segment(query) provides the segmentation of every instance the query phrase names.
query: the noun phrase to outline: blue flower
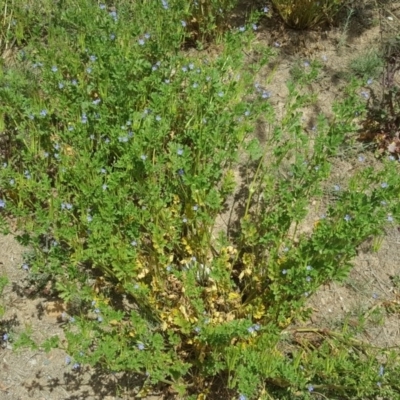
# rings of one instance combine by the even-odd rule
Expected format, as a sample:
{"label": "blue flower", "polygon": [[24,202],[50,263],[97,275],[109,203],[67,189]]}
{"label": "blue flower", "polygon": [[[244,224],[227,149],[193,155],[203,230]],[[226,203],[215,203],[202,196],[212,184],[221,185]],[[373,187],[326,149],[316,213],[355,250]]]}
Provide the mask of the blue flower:
{"label": "blue flower", "polygon": [[143,46],[145,43],[144,39],[139,39],[138,41],[139,45]]}
{"label": "blue flower", "polygon": [[106,5],[104,4],[100,4],[99,6],[101,10],[102,10],[106,9]]}
{"label": "blue flower", "polygon": [[103,184],[102,187],[103,191],[107,190],[108,186],[105,184]]}
{"label": "blue flower", "polygon": [[86,70],[86,71],[89,75],[92,71],[92,68],[91,67],[87,67]]}
{"label": "blue flower", "polygon": [[54,73],[58,71],[58,68],[56,66],[52,66],[51,70],[53,71],[51,72],[55,72]]}
{"label": "blue flower", "polygon": [[149,33],[145,33],[144,35],[145,39],[148,39],[146,40],[150,39],[151,35]]}
{"label": "blue flower", "polygon": [[310,67],[310,65],[309,61],[305,61],[304,64],[305,67]]}
{"label": "blue flower", "polygon": [[75,318],[74,317],[70,317],[69,320],[70,323],[74,323],[75,322]]}
{"label": "blue flower", "polygon": [[189,64],[189,69],[192,70],[194,69],[194,64],[192,63]]}
{"label": "blue flower", "polygon": [[140,351],[144,350],[145,347],[143,343],[139,343],[138,342],[137,347]]}
{"label": "blue flower", "polygon": [[193,83],[192,87],[195,88],[197,88],[199,86],[197,82],[196,82],[194,83]]}
{"label": "blue flower", "polygon": [[118,19],[116,11],[112,11],[108,14],[111,16],[115,22],[118,20]]}
{"label": "blue flower", "polygon": [[183,223],[187,223],[188,221],[189,220],[185,217],[183,217],[182,220]]}
{"label": "blue flower", "polygon": [[98,105],[101,101],[102,100],[98,98],[98,99],[93,100],[93,102],[92,102],[94,105]]}
{"label": "blue flower", "polygon": [[64,87],[64,84],[61,82],[58,83],[58,88],[61,89],[65,88]]}
{"label": "blue flower", "polygon": [[5,200],[1,199],[0,200],[0,208],[5,208],[6,204]]}
{"label": "blue flower", "polygon": [[268,8],[267,6],[263,8],[263,12],[266,13],[270,12],[269,11],[269,6]]}
{"label": "blue flower", "polygon": [[250,327],[246,330],[251,334],[255,332],[253,331],[255,331],[253,327]]}
{"label": "blue flower", "polygon": [[364,162],[365,161],[365,157],[362,155],[361,154],[358,158],[359,163],[360,162]]}
{"label": "blue flower", "polygon": [[147,159],[147,156],[142,154],[140,158],[144,161]]}
{"label": "blue flower", "polygon": [[264,90],[262,94],[262,98],[264,99],[268,99],[271,95],[271,93],[267,91]]}
{"label": "blue flower", "polygon": [[40,115],[43,117],[45,117],[47,114],[47,110],[44,109],[40,111]]}
{"label": "blue flower", "polygon": [[83,113],[81,118],[81,122],[84,124],[86,124],[88,120],[87,117],[86,113]]}
{"label": "blue flower", "polygon": [[93,218],[91,215],[87,215],[87,220],[88,222],[92,222]]}
{"label": "blue flower", "polygon": [[133,242],[132,240],[130,244],[134,247],[138,246],[137,245],[137,241],[135,240],[133,240]]}
{"label": "blue flower", "polygon": [[183,72],[187,72],[187,70],[188,70],[186,66],[183,66],[182,69]]}
{"label": "blue flower", "polygon": [[197,334],[199,334],[201,332],[201,328],[199,327],[195,327],[194,329]]}
{"label": "blue flower", "polygon": [[66,356],[65,359],[65,364],[68,365],[71,363],[71,357],[70,356]]}
{"label": "blue flower", "polygon": [[198,205],[195,205],[192,207],[193,211],[198,211]]}
{"label": "blue flower", "polygon": [[223,97],[224,95],[224,94],[221,90],[218,94],[219,97]]}
{"label": "blue flower", "polygon": [[314,389],[313,385],[309,384],[307,387],[307,388],[309,392],[313,392],[314,390]]}
{"label": "blue flower", "polygon": [[167,1],[165,0],[161,0],[162,4],[164,9],[169,9],[169,6]]}
{"label": "blue flower", "polygon": [[103,322],[103,317],[102,316],[98,316],[97,319],[98,322]]}
{"label": "blue flower", "polygon": [[246,110],[244,114],[245,116],[249,116],[250,115],[250,111]]}
{"label": "blue flower", "polygon": [[392,216],[390,215],[387,216],[387,221],[389,222],[393,222],[394,220]]}
{"label": "blue flower", "polygon": [[184,27],[188,26],[187,25],[186,21],[182,20],[181,23],[182,26]]}
{"label": "blue flower", "polygon": [[277,47],[281,47],[281,44],[278,42],[274,42],[274,46]]}
{"label": "blue flower", "polygon": [[110,37],[110,40],[115,40],[116,36],[114,33],[111,33],[109,37]]}
{"label": "blue flower", "polygon": [[382,188],[387,188],[388,186],[389,185],[385,182],[384,181],[381,185]]}
{"label": "blue flower", "polygon": [[25,271],[28,271],[29,270],[29,266],[25,263],[22,265],[22,269]]}
{"label": "blue flower", "polygon": [[309,276],[307,276],[306,279],[307,282],[311,282],[312,278]]}
{"label": "blue flower", "polygon": [[158,122],[161,121],[162,117],[161,119],[161,116],[157,115],[155,118]]}
{"label": "blue flower", "polygon": [[97,59],[98,58],[94,55],[92,55],[89,57],[90,61],[95,62]]}
{"label": "blue flower", "polygon": [[340,191],[340,186],[338,185],[334,185],[334,190],[336,191]]}
{"label": "blue flower", "polygon": [[379,368],[379,374],[378,372],[379,376],[383,376],[384,372],[384,367],[381,365]]}
{"label": "blue flower", "polygon": [[182,169],[180,169],[176,172],[178,172],[178,175],[183,176],[184,174],[184,170]]}
{"label": "blue flower", "polygon": [[10,336],[6,333],[4,333],[2,337],[3,341],[8,341],[9,337]]}
{"label": "blue flower", "polygon": [[245,28],[246,27],[243,26],[239,27],[239,31],[242,32],[246,31],[245,30]]}
{"label": "blue flower", "polygon": [[80,368],[80,364],[78,363],[74,363],[72,367],[75,371],[76,370]]}
{"label": "blue flower", "polygon": [[351,220],[351,216],[347,214],[346,214],[344,218],[346,222],[350,221]]}
{"label": "blue flower", "polygon": [[309,265],[307,265],[306,267],[306,271],[307,269],[308,271],[312,270],[312,267]]}
{"label": "blue flower", "polygon": [[241,394],[239,396],[239,400],[247,400],[247,397],[245,395]]}
{"label": "blue flower", "polygon": [[283,269],[282,272],[283,275],[286,275],[287,273],[287,269]]}
{"label": "blue flower", "polygon": [[370,77],[367,81],[367,85],[371,85],[373,83],[373,79],[371,78]]}
{"label": "blue flower", "polygon": [[254,31],[258,29],[257,25],[256,24],[252,24],[252,27]]}
{"label": "blue flower", "polygon": [[77,84],[78,83],[76,79],[73,79],[71,82],[72,85],[76,86]]}
{"label": "blue flower", "polygon": [[180,157],[183,153],[183,148],[182,150],[181,148],[177,150],[177,153]]}
{"label": "blue flower", "polygon": [[369,99],[369,93],[365,91],[363,91],[359,94],[366,99]]}

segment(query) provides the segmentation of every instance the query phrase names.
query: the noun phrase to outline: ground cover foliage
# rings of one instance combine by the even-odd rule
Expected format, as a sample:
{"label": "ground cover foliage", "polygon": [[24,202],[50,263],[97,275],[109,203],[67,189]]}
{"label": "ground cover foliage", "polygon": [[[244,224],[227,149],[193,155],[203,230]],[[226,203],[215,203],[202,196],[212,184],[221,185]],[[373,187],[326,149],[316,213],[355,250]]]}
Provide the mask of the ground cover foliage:
{"label": "ground cover foliage", "polygon": [[[210,381],[218,375],[239,399],[347,398],[352,399],[395,398],[400,395],[398,351],[375,348],[354,338],[354,333],[345,325],[340,332],[291,326],[310,315],[304,303],[323,283],[347,278],[359,245],[399,219],[400,168],[395,155],[383,155],[379,169],[366,166],[362,155],[348,182],[327,188],[332,163],[347,145],[346,139],[357,132],[367,111],[362,79],[353,76],[343,97],[334,104],[332,118],[320,114],[311,130],[306,127],[300,109],[316,100],[306,87],[319,74],[321,63],[310,60],[296,68],[294,81],[287,82],[289,93],[283,117],[279,119],[270,102],[268,83],[253,80],[257,71],[276,56],[276,49],[257,47],[257,62],[245,55],[254,50],[253,37],[259,18],[269,13],[268,8],[256,9],[243,26],[231,28],[223,17],[235,6],[235,1],[120,1],[112,4],[66,1],[55,4],[44,1],[7,3],[2,17],[8,27],[1,36],[1,46],[18,48],[13,59],[3,63],[0,78],[1,115],[0,219],[5,232],[11,217],[18,222],[19,240],[33,249],[23,266],[38,283],[51,284],[51,290],[69,305],[64,317],[67,345],[50,338],[41,347],[67,346],[72,369],[87,363],[111,371],[128,371],[143,376],[143,389],[158,384],[168,385],[184,399],[208,395]],[[300,233],[311,203],[325,200],[310,234]],[[211,40],[218,44],[218,55],[184,51],[188,44],[209,44]],[[228,231],[215,222],[233,206],[237,222]],[[253,135],[260,120],[266,129],[263,143]],[[292,335],[304,332],[313,334],[309,341],[293,342]],[[244,165],[250,173],[250,181],[243,184],[237,174]],[[232,206],[233,194],[240,200]]]}

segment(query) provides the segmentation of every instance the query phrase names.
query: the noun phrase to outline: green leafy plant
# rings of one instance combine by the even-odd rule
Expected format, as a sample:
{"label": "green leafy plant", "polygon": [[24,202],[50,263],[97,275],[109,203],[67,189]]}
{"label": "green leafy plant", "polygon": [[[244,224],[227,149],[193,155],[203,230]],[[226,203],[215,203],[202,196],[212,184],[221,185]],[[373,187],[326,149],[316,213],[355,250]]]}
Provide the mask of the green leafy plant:
{"label": "green leafy plant", "polygon": [[[267,83],[254,82],[254,74],[275,55],[271,49],[252,48],[252,21],[241,29],[227,31],[221,38],[220,53],[214,57],[181,51],[191,33],[187,30],[191,10],[187,4],[173,0],[156,2],[121,1],[115,8],[89,1],[77,7],[64,3],[52,10],[52,23],[36,33],[22,41],[24,54],[15,65],[3,65],[0,94],[4,102],[5,151],[1,155],[0,184],[1,216],[17,218],[21,241],[33,247],[34,255],[26,264],[38,282],[50,281],[53,292],[66,302],[67,312],[62,314],[67,340],[68,364],[77,371],[84,363],[110,371],[126,371],[143,376],[143,388],[162,382],[183,396],[205,395],[214,376],[226,377],[226,387],[242,398],[310,398],[313,392],[363,399],[383,393],[392,397],[400,393],[395,378],[398,374],[397,354],[388,355],[383,379],[378,373],[381,362],[372,348],[355,340],[345,328],[339,332],[308,328],[313,338],[299,342],[296,338],[307,330],[290,326],[310,315],[305,302],[323,283],[347,278],[358,245],[399,218],[399,165],[388,159],[378,171],[366,166],[361,156],[352,176],[340,187],[329,187],[331,167],[347,136],[359,128],[353,118],[365,115],[365,101],[359,94],[361,82],[352,79],[343,100],[334,104],[332,120],[320,114],[311,129],[304,124],[302,109],[316,100],[306,89],[318,76],[321,66],[312,60],[294,70],[283,117],[276,117]],[[232,211],[238,216],[229,230],[216,223],[234,197],[238,199]],[[303,228],[311,204],[320,204],[320,214],[307,234]],[[252,132],[261,120],[267,128],[265,141],[261,143]],[[46,351],[61,344],[49,338],[41,345]],[[28,331],[17,344],[33,345]],[[259,57],[250,63],[245,53],[255,50]]]}
{"label": "green leafy plant", "polygon": [[291,27],[297,29],[303,29],[312,28],[317,26],[324,22],[331,21],[342,5],[342,0],[323,0],[319,1],[307,0],[273,0],[272,3],[286,24]]}

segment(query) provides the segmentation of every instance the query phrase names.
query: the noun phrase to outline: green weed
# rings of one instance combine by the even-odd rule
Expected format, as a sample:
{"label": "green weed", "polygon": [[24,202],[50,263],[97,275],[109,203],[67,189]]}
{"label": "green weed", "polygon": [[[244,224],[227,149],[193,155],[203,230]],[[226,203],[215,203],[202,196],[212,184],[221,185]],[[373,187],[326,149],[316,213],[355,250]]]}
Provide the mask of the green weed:
{"label": "green weed", "polygon": [[[53,283],[52,290],[65,301],[69,311],[62,316],[66,329],[68,362],[74,370],[87,363],[110,371],[129,371],[143,376],[144,386],[165,383],[182,396],[207,394],[209,380],[216,376],[227,376],[226,385],[243,399],[262,396],[281,399],[310,398],[313,394],[360,399],[378,395],[397,395],[398,358],[395,353],[388,355],[382,375],[376,349],[355,340],[349,332],[290,327],[310,314],[304,303],[324,282],[346,280],[359,244],[399,218],[398,194],[400,186],[397,162],[385,160],[380,170],[371,169],[360,159],[347,185],[326,189],[332,163],[344,143],[345,137],[359,128],[353,118],[365,115],[365,102],[360,94],[361,82],[353,78],[343,100],[334,104],[332,120],[320,114],[313,129],[306,129],[300,109],[316,99],[306,91],[307,84],[318,78],[320,66],[315,60],[293,72],[297,81],[288,83],[289,95],[282,120],[276,117],[267,82],[254,82],[254,75],[275,53],[263,48],[257,61],[249,62],[245,52],[252,48],[253,23],[221,34],[220,53],[215,56],[181,51],[192,36],[187,29],[193,15],[187,2],[169,0],[157,2],[118,2],[114,8],[94,2],[64,3],[51,10],[52,24],[45,24],[45,13],[34,16],[42,21],[34,26],[25,14],[27,29],[19,43],[23,52],[16,66],[3,64],[0,89],[3,127],[7,139],[0,172],[1,215],[17,218],[22,240],[36,252],[25,268]],[[235,210],[238,218],[231,230],[216,228],[216,218],[225,212],[231,196],[239,197]],[[321,215],[314,221],[310,234],[299,233],[313,201],[322,204]],[[266,139],[262,144],[252,133],[260,120],[266,125]],[[240,193],[235,175],[246,169],[242,180],[248,182]],[[47,350],[60,344],[49,339],[41,345]],[[23,343],[31,344],[29,336],[21,336]]]}

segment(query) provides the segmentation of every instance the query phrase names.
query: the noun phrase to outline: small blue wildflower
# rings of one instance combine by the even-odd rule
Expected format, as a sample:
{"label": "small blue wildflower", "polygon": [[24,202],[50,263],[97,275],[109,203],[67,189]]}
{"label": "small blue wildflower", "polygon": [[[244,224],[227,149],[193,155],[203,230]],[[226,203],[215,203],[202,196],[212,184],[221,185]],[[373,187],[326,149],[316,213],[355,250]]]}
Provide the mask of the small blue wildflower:
{"label": "small blue wildflower", "polygon": [[106,9],[106,5],[105,4],[101,4],[100,3],[99,8],[102,10]]}
{"label": "small blue wildflower", "polygon": [[87,215],[87,222],[92,222],[93,218],[91,215]]}
{"label": "small blue wildflower", "polygon": [[201,331],[201,328],[199,327],[195,327],[194,330],[198,335]]}
{"label": "small blue wildflower", "polygon": [[311,282],[312,278],[309,276],[307,276],[306,279],[307,282]]}
{"label": "small blue wildflower", "polygon": [[359,94],[366,99],[369,99],[369,93],[365,91],[363,91]]}
{"label": "small blue wildflower", "polygon": [[145,44],[144,38],[143,40],[142,38],[138,40],[139,45],[142,46]]}
{"label": "small blue wildflower", "polygon": [[310,393],[314,391],[314,389],[313,385],[309,384],[307,387],[307,388]]}
{"label": "small blue wildflower", "polygon": [[270,92],[264,90],[262,94],[262,98],[265,99],[266,99],[270,98],[271,94]]}
{"label": "small blue wildflower", "polygon": [[252,27],[254,31],[258,29],[258,26],[256,24],[252,24]]}
{"label": "small blue wildflower", "polygon": [[115,22],[118,20],[117,12],[115,11],[111,11],[109,14],[113,19]]}
{"label": "small blue wildflower", "polygon": [[185,216],[182,220],[183,223],[187,223],[188,221],[186,217]]}
{"label": "small blue wildflower", "polygon": [[103,322],[103,317],[102,316],[98,316],[97,319],[98,322]]}
{"label": "small blue wildflower", "polygon": [[372,296],[375,300],[376,299],[379,297],[378,294],[374,293],[373,292]]}
{"label": "small blue wildflower", "polygon": [[161,119],[161,116],[158,115],[155,117],[156,121],[159,121],[157,122],[161,121],[162,117]]}
{"label": "small blue wildflower", "polygon": [[244,26],[240,26],[239,29],[240,32],[244,32],[245,31],[245,27]]}
{"label": "small blue wildflower", "polygon": [[239,396],[239,400],[247,400],[247,398],[244,394],[240,394]]}
{"label": "small blue wildflower", "polygon": [[379,368],[379,374],[378,372],[379,376],[383,376],[384,372],[384,367],[381,365]]}
{"label": "small blue wildflower", "polygon": [[187,25],[186,21],[182,20],[181,23],[182,27],[186,27]]}
{"label": "small blue wildflower", "polygon": [[61,89],[65,88],[64,87],[64,84],[61,82],[58,83],[58,88]]}
{"label": "small blue wildflower", "polygon": [[183,176],[184,174],[184,170],[183,169],[179,169],[178,171],[178,175]]}
{"label": "small blue wildflower", "polygon": [[71,82],[72,85],[76,86],[77,84],[78,83],[76,79],[73,79]]}
{"label": "small blue wildflower", "polygon": [[49,157],[49,153],[48,152],[44,152],[44,157],[47,158]]}
{"label": "small blue wildflower", "polygon": [[166,268],[166,269],[169,273],[172,269],[172,268],[169,264]]}
{"label": "small blue wildflower", "polygon": [[118,138],[119,142],[124,143],[128,142],[129,138],[126,136],[121,136]]}
{"label": "small blue wildflower", "polygon": [[93,100],[92,102],[94,105],[98,105],[101,101],[102,100],[98,98],[98,99]]}
{"label": "small blue wildflower", "polygon": [[219,97],[223,97],[224,95],[224,94],[221,90],[218,94]]}
{"label": "small blue wildflower", "polygon": [[86,124],[88,120],[87,117],[86,113],[83,113],[81,117],[81,123]]}
{"label": "small blue wildflower", "polygon": [[263,9],[264,14],[265,13],[268,13],[269,11],[269,7],[265,6]]}
{"label": "small blue wildflower", "polygon": [[66,356],[65,359],[65,364],[68,365],[71,363],[71,357],[70,356]]}
{"label": "small blue wildflower", "polygon": [[381,383],[381,382],[377,382],[377,385],[380,389],[382,384]]}
{"label": "small blue wildflower", "polygon": [[74,130],[74,126],[70,125],[68,127],[68,131],[73,131]]}
{"label": "small blue wildflower", "polygon": [[340,185],[334,185],[334,187],[333,187],[335,191],[340,191]]}
{"label": "small blue wildflower", "polygon": [[361,154],[358,158],[359,163],[360,162],[364,162],[365,161],[365,157],[362,155]]}
{"label": "small blue wildflower", "polygon": [[10,336],[6,333],[4,333],[2,337],[3,341],[6,341],[4,342],[8,341],[9,337]]}
{"label": "small blue wildflower", "polygon": [[387,202],[385,201],[381,201],[380,204],[384,206],[388,205],[387,204]]}
{"label": "small blue wildflower", "polygon": [[15,180],[14,179],[10,179],[9,183],[10,185],[14,185],[15,184]]}
{"label": "small blue wildflower", "polygon": [[35,116],[33,114],[29,114],[29,116],[28,116],[30,120],[34,120]]}
{"label": "small blue wildflower", "polygon": [[261,328],[262,327],[258,324],[254,324],[253,327],[255,331],[259,331]]}
{"label": "small blue wildflower", "polygon": [[319,171],[320,167],[321,166],[315,166],[314,169],[315,171]]}
{"label": "small blue wildflower", "polygon": [[274,42],[274,46],[279,48],[280,46],[281,48],[281,44],[278,42]]}
{"label": "small blue wildflower", "polygon": [[89,57],[90,61],[95,62],[97,59],[98,58],[94,55],[92,55]]}
{"label": "small blue wildflower", "polygon": [[194,64],[192,63],[189,64],[189,69],[192,70],[194,69]]}
{"label": "small blue wildflower", "polygon": [[145,39],[148,39],[146,40],[150,39],[151,35],[149,33],[145,33],[144,35]]}
{"label": "small blue wildflower", "polygon": [[25,170],[24,173],[24,175],[26,179],[30,179],[31,177],[30,172],[27,170]]}
{"label": "small blue wildflower", "polygon": [[255,331],[253,327],[250,327],[246,330],[251,334],[255,332],[253,331]]}
{"label": "small blue wildflower", "polygon": [[389,222],[393,222],[394,220],[392,216],[390,215],[387,216],[387,221]]}
{"label": "small blue wildflower", "polygon": [[289,247],[286,247],[282,250],[286,253],[289,251]]}
{"label": "small blue wildflower", "polygon": [[351,220],[351,216],[347,214],[346,214],[344,218],[346,222],[349,222]]}
{"label": "small blue wildflower", "polygon": [[86,71],[89,75],[92,71],[92,68],[91,67],[87,67],[86,70]]}
{"label": "small blue wildflower", "polygon": [[194,83],[193,83],[192,87],[195,88],[197,88],[199,86],[197,82],[196,82]]}
{"label": "small blue wildflower", "polygon": [[135,240],[131,241],[130,245],[131,243],[131,246],[136,247],[137,246],[137,242],[138,241]]}
{"label": "small blue wildflower", "polygon": [[6,204],[5,200],[1,199],[0,200],[0,208],[5,208]]}
{"label": "small blue wildflower", "polygon": [[283,275],[286,275],[287,273],[287,269],[283,269],[282,272]]}
{"label": "small blue wildflower", "polygon": [[179,148],[177,151],[177,153],[180,157],[183,153],[183,149]]}
{"label": "small blue wildflower", "polygon": [[140,158],[144,161],[147,159],[147,156],[142,154]]}
{"label": "small blue wildflower", "polygon": [[164,83],[165,82],[167,84],[171,83],[170,82],[170,80],[169,79],[165,79]]}
{"label": "small blue wildflower", "polygon": [[373,79],[371,78],[370,77],[367,81],[367,85],[371,85],[373,83]]}
{"label": "small blue wildflower", "polygon": [[195,205],[191,208],[195,211],[198,211],[198,207],[199,209],[198,205]]}
{"label": "small blue wildflower", "polygon": [[100,313],[100,309],[99,308],[95,308],[94,311],[97,315],[98,314]]}
{"label": "small blue wildflower", "polygon": [[54,73],[58,71],[58,68],[56,66],[52,66],[51,70],[53,71],[51,72],[55,72]]}
{"label": "small blue wildflower", "polygon": [[24,263],[22,266],[22,268],[24,271],[28,271],[29,269],[29,268],[28,264]]}
{"label": "small blue wildflower", "polygon": [[382,188],[387,188],[388,186],[389,185],[385,182],[384,181],[381,185]]}
{"label": "small blue wildflower", "polygon": [[138,342],[137,347],[140,351],[144,350],[145,347],[143,343],[139,343]]}
{"label": "small blue wildflower", "polygon": [[116,36],[114,33],[111,33],[109,37],[110,39],[111,40],[115,40]]}
{"label": "small blue wildflower", "polygon": [[307,269],[308,271],[312,270],[312,267],[309,265],[307,265],[306,267],[306,271]]}
{"label": "small blue wildflower", "polygon": [[47,114],[47,110],[44,109],[40,111],[40,115],[43,117],[45,117]]}
{"label": "small blue wildflower", "polygon": [[248,110],[246,110],[244,114],[245,116],[249,116],[250,115],[250,111]]}
{"label": "small blue wildflower", "polygon": [[169,6],[167,1],[165,0],[161,0],[163,7],[163,8],[167,10],[168,8],[169,10]]}
{"label": "small blue wildflower", "polygon": [[309,61],[305,61],[304,64],[305,67],[310,67],[310,65]]}
{"label": "small blue wildflower", "polygon": [[108,188],[109,187],[105,184],[103,184],[102,187],[103,191],[107,190]]}
{"label": "small blue wildflower", "polygon": [[187,72],[188,70],[186,66],[183,66],[182,69],[183,72]]}
{"label": "small blue wildflower", "polygon": [[69,320],[70,323],[74,323],[75,322],[75,318],[74,317],[70,317]]}
{"label": "small blue wildflower", "polygon": [[202,121],[203,124],[207,124],[207,119],[205,118],[203,118]]}
{"label": "small blue wildflower", "polygon": [[78,363],[74,363],[72,367],[72,369],[77,370],[80,368],[80,364]]}

